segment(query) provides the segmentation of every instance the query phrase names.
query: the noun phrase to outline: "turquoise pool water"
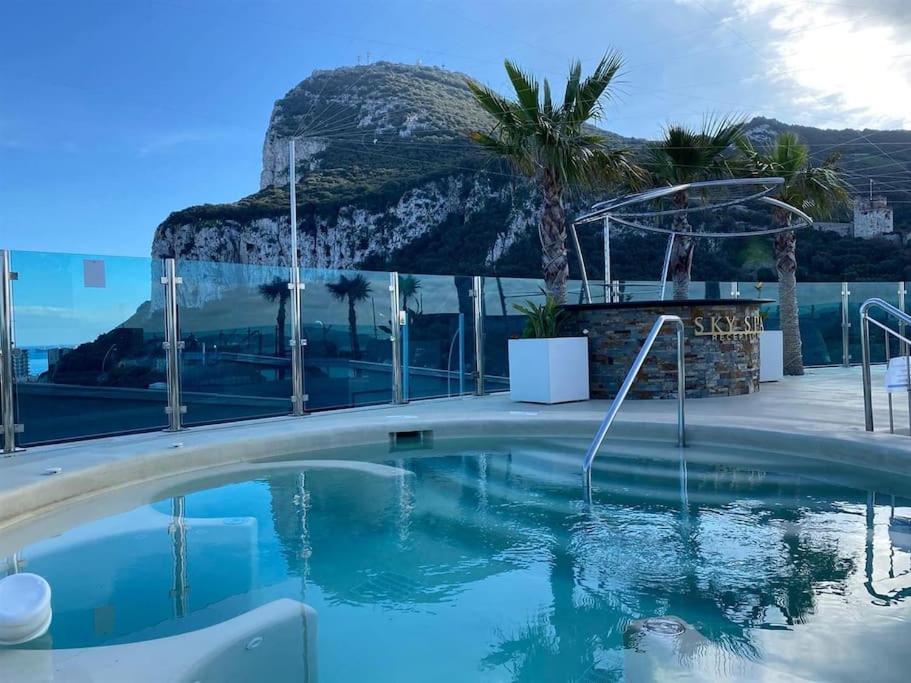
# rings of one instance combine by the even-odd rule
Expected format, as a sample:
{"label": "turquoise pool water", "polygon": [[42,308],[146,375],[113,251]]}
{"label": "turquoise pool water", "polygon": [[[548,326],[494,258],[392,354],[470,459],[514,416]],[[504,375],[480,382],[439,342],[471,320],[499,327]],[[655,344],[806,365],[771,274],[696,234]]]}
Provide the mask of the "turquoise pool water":
{"label": "turquoise pool water", "polygon": [[904,680],[911,661],[911,520],[908,481],[754,453],[665,448],[633,443],[611,445],[598,461],[591,501],[584,496],[579,468],[585,442],[537,439],[444,444],[425,450],[390,452],[388,447],[325,454],[382,464],[365,470],[277,463],[160,492],[156,501],[25,546],[18,555],[22,569],[46,576],[53,588],[54,623],[48,636],[30,647],[71,648],[134,642],[201,629],[281,597],[304,601],[318,613],[318,667],[321,681],[593,681],[674,679],[685,673],[695,680],[868,680]]}

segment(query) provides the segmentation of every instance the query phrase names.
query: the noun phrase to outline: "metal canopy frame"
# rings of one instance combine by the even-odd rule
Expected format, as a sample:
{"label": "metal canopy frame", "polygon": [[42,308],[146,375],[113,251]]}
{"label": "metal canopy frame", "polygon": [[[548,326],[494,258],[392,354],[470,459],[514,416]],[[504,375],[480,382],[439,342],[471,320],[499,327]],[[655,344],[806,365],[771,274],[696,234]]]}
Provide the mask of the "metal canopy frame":
{"label": "metal canopy frame", "polygon": [[[770,235],[807,227],[813,224],[813,219],[803,211],[779,199],[769,196],[786,181],[780,177],[742,178],[696,182],[657,188],[596,203],[589,212],[576,219],[569,227],[579,263],[587,303],[593,302],[586,268],[576,226],[603,221],[605,290],[611,293],[605,300],[614,301],[614,295],[611,277],[610,250],[610,221],[634,229],[669,235],[661,273],[660,298],[664,299],[669,265],[675,239],[679,236],[694,238],[726,238]],[[729,232],[709,232],[690,230],[683,231],[646,224],[630,219],[695,213],[714,210],[747,203],[753,201],[785,211],[797,218],[798,222],[781,227],[735,233]],[[760,189],[744,196],[682,209],[671,209],[651,211],[630,211],[629,208],[648,203],[680,192],[699,191],[729,187],[759,187]]]}

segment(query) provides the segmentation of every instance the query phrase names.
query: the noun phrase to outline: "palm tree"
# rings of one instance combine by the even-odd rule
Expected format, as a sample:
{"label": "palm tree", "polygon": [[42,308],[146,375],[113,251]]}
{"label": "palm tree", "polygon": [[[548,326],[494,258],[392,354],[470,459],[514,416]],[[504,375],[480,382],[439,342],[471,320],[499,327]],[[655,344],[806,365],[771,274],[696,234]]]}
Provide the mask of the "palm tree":
{"label": "palm tree", "polygon": [[[785,178],[779,190],[778,198],[818,219],[831,217],[834,212],[847,205],[850,195],[848,187],[836,167],[839,155],[831,155],[819,165],[813,165],[807,146],[803,145],[794,133],[784,132],[762,150],[757,150],[745,137],[737,143],[748,169],[756,176]],[[783,366],[785,375],[803,375],[802,344],[799,326],[799,313],[796,290],[796,235],[794,229],[775,233],[774,250],[779,286],[779,305],[784,357]],[[792,213],[776,207],[772,212],[774,227],[781,228],[791,225]]]}
{"label": "palm tree", "polygon": [[403,308],[407,311],[410,298],[416,298],[418,293],[421,288],[421,281],[413,275],[405,275],[399,277],[399,289],[403,304]]}
{"label": "palm tree", "polygon": [[515,91],[515,99],[509,99],[472,80],[468,80],[468,85],[478,103],[495,121],[490,132],[474,131],[469,136],[486,150],[509,161],[516,170],[535,181],[543,197],[539,228],[544,279],[548,293],[560,302],[564,302],[568,269],[566,242],[566,222],[563,203],[565,192],[575,188],[589,188],[603,183],[628,181],[640,177],[626,150],[608,150],[606,138],[588,123],[603,115],[602,99],[610,94],[609,88],[623,65],[618,52],[608,52],[590,76],[582,80],[580,62],[576,60],[571,66],[562,103],[553,101],[549,82],[545,79],[542,84],[507,59],[504,67]]}
{"label": "palm tree", "polygon": [[352,359],[359,359],[361,355],[357,331],[356,304],[367,299],[371,292],[371,285],[363,275],[358,274],[350,278],[344,275],[340,276],[337,282],[327,284],[326,287],[333,297],[340,301],[348,301],[348,317],[352,356]]}
{"label": "palm tree", "polygon": [[[745,120],[740,117],[728,117],[716,118],[708,117],[703,123],[701,131],[682,125],[675,124],[667,126],[663,139],[652,145],[646,167],[652,177],[653,184],[673,186],[723,177],[730,174],[729,165],[729,149],[742,136]],[[674,286],[674,299],[688,299],[694,248],[694,238],[687,235],[680,235],[675,238],[669,269]],[[690,225],[685,213],[674,214],[673,227],[674,232],[690,232]],[[675,209],[682,210],[689,207],[688,193],[682,190],[674,194],[671,199]]]}
{"label": "palm tree", "polygon": [[[259,292],[268,302],[278,302],[278,308],[276,320],[277,331],[275,349],[276,356],[283,358],[285,354],[285,335],[286,313],[286,304],[290,296],[289,281],[276,276],[271,282],[259,285]],[[283,377],[283,369],[279,368],[279,378]]]}

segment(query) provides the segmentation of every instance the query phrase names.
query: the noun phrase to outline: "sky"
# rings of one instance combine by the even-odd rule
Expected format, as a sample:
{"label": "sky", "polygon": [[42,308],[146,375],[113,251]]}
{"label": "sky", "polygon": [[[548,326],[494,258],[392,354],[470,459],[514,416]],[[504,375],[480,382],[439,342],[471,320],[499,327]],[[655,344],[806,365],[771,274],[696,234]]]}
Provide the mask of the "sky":
{"label": "sky", "polygon": [[4,0],[0,18],[0,248],[148,257],[154,229],[170,212],[197,204],[233,201],[258,190],[263,138],[273,103],[314,70],[378,60],[445,66],[506,91],[502,62],[508,56],[532,72],[561,82],[572,59],[579,58],[590,69],[607,48],[619,49],[627,64],[602,126],[625,135],[655,137],[669,121],[699,122],[706,113],[760,114],[792,123],[835,128],[911,128],[911,2],[904,0],[340,0],[329,2],[278,0]]}

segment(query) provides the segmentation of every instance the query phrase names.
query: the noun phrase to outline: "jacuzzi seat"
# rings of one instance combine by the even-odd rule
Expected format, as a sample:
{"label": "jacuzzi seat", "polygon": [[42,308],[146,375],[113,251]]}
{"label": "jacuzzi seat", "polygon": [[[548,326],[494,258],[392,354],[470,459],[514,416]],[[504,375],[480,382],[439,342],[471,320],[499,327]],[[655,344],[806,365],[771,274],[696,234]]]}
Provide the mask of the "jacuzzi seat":
{"label": "jacuzzi seat", "polygon": [[47,632],[52,620],[51,597],[51,589],[46,580],[36,574],[21,573],[11,575],[0,580],[0,645],[18,645],[39,638]]}

